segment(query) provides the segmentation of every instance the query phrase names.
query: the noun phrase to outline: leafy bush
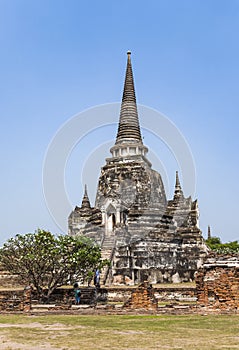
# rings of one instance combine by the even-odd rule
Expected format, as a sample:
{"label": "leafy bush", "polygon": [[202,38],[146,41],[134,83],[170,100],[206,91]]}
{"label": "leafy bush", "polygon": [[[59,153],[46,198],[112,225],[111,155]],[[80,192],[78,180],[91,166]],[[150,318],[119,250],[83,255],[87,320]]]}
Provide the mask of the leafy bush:
{"label": "leafy bush", "polygon": [[216,252],[217,253],[222,254],[239,253],[239,245],[238,241],[229,242],[225,243],[221,243],[221,241],[219,237],[212,237],[206,240],[207,247],[208,246],[211,250]]}

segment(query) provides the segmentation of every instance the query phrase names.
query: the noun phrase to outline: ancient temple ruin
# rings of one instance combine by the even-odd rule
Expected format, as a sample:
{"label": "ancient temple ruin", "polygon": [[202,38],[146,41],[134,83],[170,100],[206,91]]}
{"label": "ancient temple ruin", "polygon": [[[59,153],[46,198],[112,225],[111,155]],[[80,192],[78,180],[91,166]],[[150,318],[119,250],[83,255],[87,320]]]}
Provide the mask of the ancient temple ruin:
{"label": "ancient temple ruin", "polygon": [[81,207],[76,206],[69,217],[69,235],[84,235],[91,238],[101,246],[103,257],[111,260],[111,266],[104,269],[101,275],[101,283],[128,283],[137,284],[147,280],[151,283],[193,281],[195,273],[202,263],[202,259],[206,254],[207,250],[200,230],[198,226],[198,205],[196,200],[185,198],[180,184],[178,172],[176,174],[176,181],[173,199],[167,200],[161,175],[151,167],[151,163],[147,158],[148,148],[143,144],[138,116],[130,52],[128,52],[126,74],[117,135],[115,144],[110,150],[112,156],[106,159],[106,163],[101,169],[94,208],[90,204],[86,187]]}
{"label": "ancient temple ruin", "polygon": [[205,258],[203,266],[198,271],[196,277],[196,285],[198,305],[211,309],[232,310],[239,310],[239,258],[238,254],[216,254],[210,251],[210,254]]}

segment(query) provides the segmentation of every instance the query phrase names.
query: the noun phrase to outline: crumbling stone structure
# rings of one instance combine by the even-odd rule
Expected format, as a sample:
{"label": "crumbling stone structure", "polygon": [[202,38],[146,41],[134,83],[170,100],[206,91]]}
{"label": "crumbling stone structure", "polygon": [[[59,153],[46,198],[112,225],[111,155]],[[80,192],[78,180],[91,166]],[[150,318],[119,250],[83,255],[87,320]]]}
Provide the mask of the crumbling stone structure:
{"label": "crumbling stone structure", "polygon": [[101,273],[101,282],[111,284],[123,279],[130,284],[138,284],[147,280],[154,283],[192,281],[196,272],[202,263],[202,258],[208,253],[198,224],[198,207],[197,200],[193,201],[191,197],[185,198],[180,184],[178,172],[176,174],[176,182],[173,200],[167,200],[161,175],[153,169],[147,157],[148,148],[143,144],[138,116],[130,52],[128,52],[127,67],[117,135],[115,145],[110,149],[111,157],[106,159],[106,163],[101,170],[96,197],[95,206],[91,207],[86,188],[81,207],[76,206],[70,215],[68,221],[70,235],[82,234],[95,240],[101,247],[103,257],[111,261],[111,267],[106,267]]}
{"label": "crumbling stone structure", "polygon": [[25,312],[30,312],[31,308],[31,293],[32,291],[30,287],[28,287],[22,290],[17,290],[1,291],[0,296],[0,312],[16,312],[20,311]]}
{"label": "crumbling stone structure", "polygon": [[154,295],[154,291],[151,285],[146,281],[141,284],[133,291],[132,292],[131,296],[128,300],[124,305],[124,308],[137,309],[156,310],[158,306],[158,303]]}
{"label": "crumbling stone structure", "polygon": [[204,264],[199,270],[196,277],[196,286],[198,305],[208,307],[213,309],[230,310],[234,310],[239,308],[239,255],[212,255],[206,259]]}

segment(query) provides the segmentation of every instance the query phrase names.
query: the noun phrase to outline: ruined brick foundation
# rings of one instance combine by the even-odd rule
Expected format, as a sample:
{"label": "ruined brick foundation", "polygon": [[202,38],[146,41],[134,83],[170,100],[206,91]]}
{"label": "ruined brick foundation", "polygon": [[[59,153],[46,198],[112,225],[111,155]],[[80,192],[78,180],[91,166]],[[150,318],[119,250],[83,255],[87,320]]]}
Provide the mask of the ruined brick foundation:
{"label": "ruined brick foundation", "polygon": [[156,298],[155,298],[153,289],[151,285],[146,281],[145,282],[139,285],[138,288],[133,291],[132,292],[131,296],[128,301],[124,304],[124,308],[138,309],[155,310],[157,309],[158,304]]}
{"label": "ruined brick foundation", "polygon": [[196,279],[196,285],[198,305],[214,309],[227,310],[235,310],[239,309],[239,255],[212,255],[207,258],[202,268],[199,269]]}

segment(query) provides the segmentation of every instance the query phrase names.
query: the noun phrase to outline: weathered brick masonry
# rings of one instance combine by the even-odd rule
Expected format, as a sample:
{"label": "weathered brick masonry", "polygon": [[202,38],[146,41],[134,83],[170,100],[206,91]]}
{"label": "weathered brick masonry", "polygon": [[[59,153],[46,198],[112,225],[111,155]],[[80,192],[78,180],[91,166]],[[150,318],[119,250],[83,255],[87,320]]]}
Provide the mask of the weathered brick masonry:
{"label": "weathered brick masonry", "polygon": [[220,256],[212,255],[207,258],[202,268],[200,268],[197,274],[196,281],[196,286],[198,303],[199,305],[215,309],[228,310],[234,310],[239,308],[239,255],[222,255]]}
{"label": "weathered brick masonry", "polygon": [[154,295],[154,291],[152,287],[148,282],[144,282],[138,286],[138,288],[133,291],[132,290],[131,296],[128,301],[124,304],[124,308],[139,309],[156,310],[158,306],[158,305],[157,301]]}

